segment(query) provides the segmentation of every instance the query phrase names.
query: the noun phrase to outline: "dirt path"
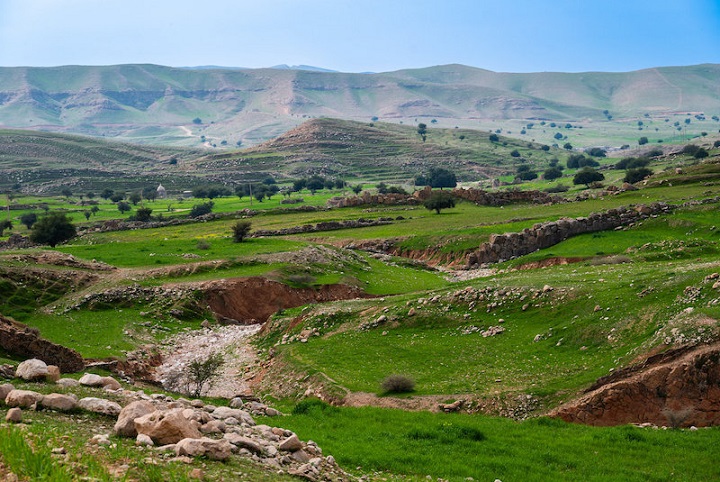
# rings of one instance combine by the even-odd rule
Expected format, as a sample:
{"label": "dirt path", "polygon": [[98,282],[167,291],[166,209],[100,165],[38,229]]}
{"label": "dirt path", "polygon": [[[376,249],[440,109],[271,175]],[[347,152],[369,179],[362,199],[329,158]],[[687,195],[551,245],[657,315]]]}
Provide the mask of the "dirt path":
{"label": "dirt path", "polygon": [[[245,370],[254,364],[256,360],[256,353],[254,349],[248,342],[248,338],[260,330],[261,324],[246,326],[239,326],[235,325],[195,331],[181,334],[166,340],[163,352],[163,364],[157,368],[156,373],[157,377],[165,386],[175,373],[186,371],[186,367],[194,360],[204,360],[214,353],[221,353],[225,360],[221,375],[208,391],[202,394],[213,397],[231,398],[237,395],[251,393],[250,387],[244,379]],[[168,385],[167,388],[177,388]]]}

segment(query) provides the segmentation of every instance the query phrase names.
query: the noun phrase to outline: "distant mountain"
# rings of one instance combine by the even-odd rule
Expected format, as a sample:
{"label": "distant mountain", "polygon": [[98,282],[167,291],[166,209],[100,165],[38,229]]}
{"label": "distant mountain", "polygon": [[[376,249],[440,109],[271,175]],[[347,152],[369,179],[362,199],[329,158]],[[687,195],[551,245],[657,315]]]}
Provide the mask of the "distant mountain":
{"label": "distant mountain", "polygon": [[334,70],[317,67],[305,65],[299,65],[291,66],[284,64],[271,67],[272,69],[287,70],[301,70],[319,72],[339,72]]}
{"label": "distant mountain", "polygon": [[388,122],[418,123],[436,121],[439,126],[479,127],[485,123],[514,121],[606,122],[608,118],[628,119],[705,113],[708,118],[720,112],[720,65],[710,64],[682,67],[664,67],[624,73],[498,73],[457,64],[373,74],[340,73],[296,68],[239,69],[219,68],[174,68],[145,64],[141,65],[0,68],[0,127],[32,128],[120,138],[137,143],[166,144],[182,146],[251,146],[272,138],[311,118],[332,117],[367,122],[375,118]]}

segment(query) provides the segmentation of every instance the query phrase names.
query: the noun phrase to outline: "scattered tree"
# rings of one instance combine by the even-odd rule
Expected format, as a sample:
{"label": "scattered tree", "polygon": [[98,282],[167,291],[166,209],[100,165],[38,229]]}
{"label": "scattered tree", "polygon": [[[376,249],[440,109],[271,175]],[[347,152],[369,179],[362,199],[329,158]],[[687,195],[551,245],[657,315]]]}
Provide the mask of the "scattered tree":
{"label": "scattered tree", "polygon": [[153,211],[152,209],[148,207],[142,206],[136,210],[136,212],[134,216],[134,220],[144,222],[151,221],[151,215]]}
{"label": "scattered tree", "polygon": [[455,207],[455,198],[448,193],[444,192],[436,192],[429,198],[423,203],[424,207],[429,210],[433,210],[439,215],[441,210]]}
{"label": "scattered tree", "polygon": [[644,145],[648,143],[649,142],[647,137],[644,136],[639,138],[638,143],[640,145]]}
{"label": "scattered tree", "polygon": [[124,201],[121,201],[117,202],[117,209],[122,213],[128,212],[132,209],[129,203]]}
{"label": "scattered tree", "polygon": [[6,229],[12,230],[13,226],[11,221],[9,220],[2,220],[4,221],[0,221],[0,236],[3,236]]}
{"label": "scattered tree", "polygon": [[76,235],[76,229],[65,213],[58,212],[54,212],[46,215],[39,219],[33,226],[30,235],[30,239],[36,243],[49,245],[53,247],[60,243],[68,240]]}
{"label": "scattered tree", "polygon": [[352,191],[357,195],[358,194],[362,191],[363,187],[362,184],[357,184],[352,187]]}
{"label": "scattered tree", "polygon": [[193,124],[200,125],[198,124],[202,124],[202,122],[201,118],[197,117],[192,120]]}
{"label": "scattered tree", "polygon": [[20,222],[28,228],[26,229],[31,229],[33,225],[34,225],[38,218],[36,213],[26,213],[20,216]]}
{"label": "scattered tree", "polygon": [[543,178],[546,180],[552,180],[560,178],[563,174],[561,169],[558,167],[551,167],[547,169],[546,169],[543,174]]}
{"label": "scattered tree", "polygon": [[563,148],[566,150],[572,150],[573,148],[573,146],[568,142],[563,145]]}
{"label": "scattered tree", "polygon": [[129,200],[133,205],[137,205],[142,199],[142,198],[141,194],[137,192],[134,192],[129,195]]}
{"label": "scattered tree", "polygon": [[417,132],[421,137],[424,143],[426,141],[427,131],[427,125],[423,123],[419,123],[417,128]]}
{"label": "scattered tree", "polygon": [[496,134],[490,134],[489,138],[487,139],[492,142],[498,142],[499,140],[499,136]]}
{"label": "scattered tree", "polygon": [[100,197],[106,200],[113,196],[114,192],[112,189],[105,189],[101,192]]}
{"label": "scattered tree", "polygon": [[581,184],[585,184],[589,188],[590,183],[598,182],[604,180],[604,175],[596,170],[590,167],[585,167],[578,171],[575,175],[573,179],[573,184],[577,185]]}
{"label": "scattered tree", "polygon": [[422,186],[430,186],[433,188],[454,188],[457,184],[457,179],[455,173],[449,170],[442,168],[431,168],[428,173],[416,177],[415,181],[415,185]]}
{"label": "scattered tree", "polygon": [[249,233],[251,229],[251,221],[239,221],[232,226],[233,236],[233,241],[238,243],[242,242],[246,238]]}
{"label": "scattered tree", "polygon": [[194,205],[191,209],[190,213],[188,217],[195,218],[211,213],[214,205],[215,204],[211,201],[208,202]]}
{"label": "scattered tree", "polygon": [[603,149],[598,147],[591,147],[593,148],[586,149],[585,152],[589,155],[595,157],[606,157],[607,152]]}
{"label": "scattered tree", "polygon": [[83,213],[83,214],[86,219],[86,221],[90,221],[89,220],[92,214],[89,210],[85,210]]}
{"label": "scattered tree", "polygon": [[653,171],[650,169],[645,167],[636,168],[628,169],[624,178],[624,182],[632,184],[639,182],[643,180],[653,174]]}

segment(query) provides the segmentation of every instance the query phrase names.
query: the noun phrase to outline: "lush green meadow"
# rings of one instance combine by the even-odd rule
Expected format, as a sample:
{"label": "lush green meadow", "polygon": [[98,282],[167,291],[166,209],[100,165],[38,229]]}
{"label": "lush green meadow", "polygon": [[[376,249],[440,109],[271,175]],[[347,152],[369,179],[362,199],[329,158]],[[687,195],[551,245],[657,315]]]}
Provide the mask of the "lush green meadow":
{"label": "lush green meadow", "polygon": [[302,437],[311,437],[328,453],[333,454],[341,465],[360,475],[373,472],[372,480],[445,480],[456,482],[468,480],[539,481],[649,481],[673,480],[686,481],[713,480],[720,477],[720,470],[713,461],[713,455],[720,447],[720,431],[716,428],[695,431],[646,429],[629,426],[601,428],[569,424],[557,420],[542,418],[521,422],[500,418],[454,414],[438,414],[371,408],[338,408],[309,400],[296,406],[292,415],[283,419],[283,423]]}

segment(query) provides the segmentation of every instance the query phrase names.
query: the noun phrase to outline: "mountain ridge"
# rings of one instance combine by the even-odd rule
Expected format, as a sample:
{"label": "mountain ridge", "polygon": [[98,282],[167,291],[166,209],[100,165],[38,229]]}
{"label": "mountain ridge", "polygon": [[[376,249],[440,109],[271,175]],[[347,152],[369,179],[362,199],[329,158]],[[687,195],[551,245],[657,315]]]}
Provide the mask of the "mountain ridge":
{"label": "mountain ridge", "polygon": [[502,73],[456,64],[371,74],[363,74],[279,68],[249,69],[187,69],[148,64],[128,64],[111,66],[0,67],[0,127],[29,128],[122,138],[134,142],[196,146],[207,138],[252,146],[283,133],[312,117],[329,117],[366,121],[376,118],[393,122],[414,122],[433,119],[442,120],[445,126],[477,127],[479,121],[541,120],[574,121],[580,120],[605,121],[608,114],[624,118],[677,113],[720,113],[720,65],[709,64],[681,67],[661,67],[621,73],[605,72],[566,73],[556,72],[524,73]]}

